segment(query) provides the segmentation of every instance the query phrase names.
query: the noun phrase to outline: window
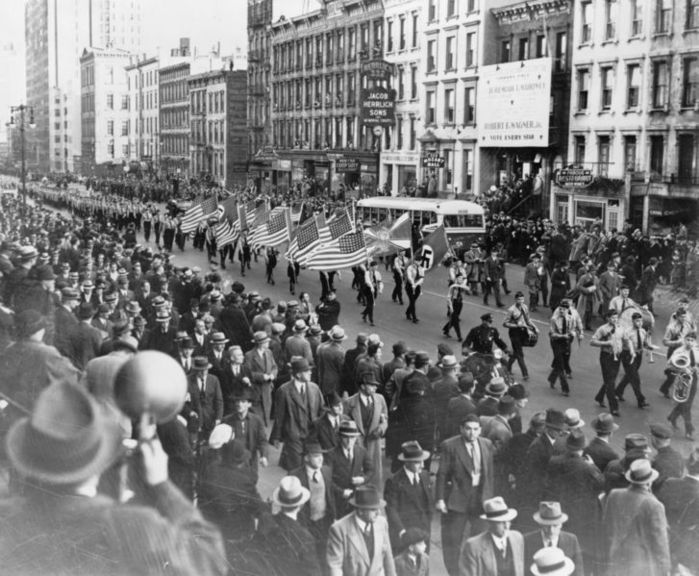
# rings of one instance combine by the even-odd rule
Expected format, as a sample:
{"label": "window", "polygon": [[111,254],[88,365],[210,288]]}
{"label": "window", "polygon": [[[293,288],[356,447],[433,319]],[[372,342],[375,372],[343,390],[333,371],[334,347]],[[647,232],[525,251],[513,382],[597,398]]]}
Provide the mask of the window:
{"label": "window", "polygon": [[388,22],[387,20],[387,52],[391,52],[394,50],[393,35],[393,21],[389,20]]}
{"label": "window", "polygon": [[511,45],[509,40],[506,40],[501,43],[501,62],[509,62],[511,57]]}
{"label": "window", "polygon": [[671,31],[672,21],[672,4],[673,0],[657,0],[656,27],[656,33],[668,33]]}
{"label": "window", "polygon": [[583,43],[587,43],[591,42],[592,38],[593,12],[592,2],[583,2],[581,5],[581,38]]}
{"label": "window", "polygon": [[406,29],[405,31],[406,22],[405,17],[401,17],[399,21],[399,50],[406,50]]}
{"label": "window", "polygon": [[436,71],[436,40],[429,40],[427,48],[428,48],[427,53],[427,73]]}
{"label": "window", "polygon": [[636,171],[637,139],[635,135],[629,135],[624,137],[624,157],[625,167],[624,165],[626,171]]}
{"label": "window", "polygon": [[396,116],[396,149],[400,150],[403,149],[403,120],[401,116]]}
{"label": "window", "polygon": [[536,40],[536,57],[539,58],[544,57],[548,55],[548,46],[547,41],[545,35],[537,35]]}
{"label": "window", "polygon": [[577,165],[581,165],[585,163],[586,144],[584,136],[574,136],[574,163]]}
{"label": "window", "polygon": [[411,116],[410,119],[410,136],[409,134],[410,142],[410,150],[415,150],[416,144],[416,122],[415,117]]}
{"label": "window", "polygon": [[436,119],[435,116],[435,91],[429,91],[426,93],[427,99],[426,118],[427,124],[434,124]]}
{"label": "window", "polygon": [[398,67],[398,99],[403,100],[405,96],[404,85],[404,71],[403,67]]}
{"label": "window", "polygon": [[429,0],[428,11],[428,22],[432,22],[436,20],[437,16],[437,0]]}
{"label": "window", "polygon": [[452,87],[444,90],[444,122],[448,124],[453,124],[455,121],[455,97],[454,95],[455,91]]}
{"label": "window", "polygon": [[450,18],[456,15],[456,0],[447,0],[447,9],[446,18]]}
{"label": "window", "polygon": [[353,60],[356,55],[356,28],[351,26],[348,30],[348,59]]}
{"label": "window", "polygon": [[631,25],[630,36],[639,36],[642,34],[643,22],[643,7],[642,0],[630,0],[630,7]]}
{"label": "window", "polygon": [[475,124],[475,87],[466,87],[464,91],[464,124]]}
{"label": "window", "polygon": [[477,11],[478,7],[477,2],[477,0],[467,0],[467,12],[470,13]]}
{"label": "window", "polygon": [[660,135],[650,136],[650,171],[658,175],[663,175],[664,155],[664,138]]}
{"label": "window", "polygon": [[683,61],[682,107],[693,107],[699,99],[699,57],[686,57]]}
{"label": "window", "polygon": [[128,157],[129,155],[129,145],[127,144],[123,144],[122,147],[122,154],[124,157]]}
{"label": "window", "polygon": [[699,28],[699,0],[687,0],[687,17],[686,28],[690,29]]}
{"label": "window", "polygon": [[411,88],[410,99],[417,99],[417,68],[415,65],[411,65],[410,76]]}
{"label": "window", "polygon": [[107,147],[109,156],[114,157],[114,140],[109,140],[108,145]]}
{"label": "window", "polygon": [[627,108],[630,109],[639,107],[639,99],[641,83],[641,74],[640,65],[636,64],[632,64],[627,67]]}
{"label": "window", "polygon": [[601,70],[601,110],[608,110],[611,108],[613,91],[614,76],[612,67],[603,67]]}
{"label": "window", "polygon": [[448,186],[452,184],[453,180],[453,172],[452,168],[453,156],[453,151],[449,149],[444,149],[443,153],[445,165],[444,166],[444,183]]}
{"label": "window", "polygon": [[586,111],[588,108],[588,99],[589,89],[590,73],[588,69],[580,69],[578,72],[578,105],[577,107],[578,111]]}
{"label": "window", "polygon": [[669,80],[668,69],[668,61],[653,61],[652,96],[652,102],[653,108],[662,108],[667,105],[668,87]]}
{"label": "window", "polygon": [[519,41],[518,60],[525,60],[528,58],[529,46],[529,42],[528,38],[520,38]]}
{"label": "window", "polygon": [[111,136],[115,135],[114,134],[114,122],[113,120],[109,120],[107,123],[107,134]]}
{"label": "window", "polygon": [[556,34],[555,56],[554,69],[557,73],[566,70],[567,60],[567,32],[560,32]]}
{"label": "window", "polygon": [[455,39],[454,35],[446,38],[446,60],[445,71],[455,70],[455,56],[454,51]]}
{"label": "window", "polygon": [[412,20],[412,42],[411,44],[413,48],[417,48],[418,44],[418,36],[419,32],[418,27],[418,15],[413,13]]}
{"label": "window", "polygon": [[616,26],[618,6],[617,0],[605,0],[605,21],[606,25],[605,30],[605,40],[614,40],[616,37]]}
{"label": "window", "polygon": [[475,32],[471,32],[466,34],[466,67],[472,67],[476,65],[475,58],[475,48],[476,36]]}
{"label": "window", "polygon": [[599,136],[598,141],[598,174],[602,176],[608,176],[610,157],[610,136]]}
{"label": "window", "polygon": [[697,181],[695,169],[695,138],[693,134],[678,134],[678,179],[681,184],[693,184]]}
{"label": "window", "polygon": [[127,95],[122,95],[121,100],[121,109],[124,110],[128,110],[129,108],[129,96]]}
{"label": "window", "polygon": [[472,150],[468,149],[463,150],[464,172],[465,177],[464,180],[464,191],[472,191],[473,171],[473,155]]}
{"label": "window", "polygon": [[129,132],[129,121],[127,120],[123,120],[121,126],[121,135],[124,136],[128,136]]}
{"label": "window", "polygon": [[114,108],[114,95],[112,94],[107,94],[107,108],[111,110],[115,109]]}

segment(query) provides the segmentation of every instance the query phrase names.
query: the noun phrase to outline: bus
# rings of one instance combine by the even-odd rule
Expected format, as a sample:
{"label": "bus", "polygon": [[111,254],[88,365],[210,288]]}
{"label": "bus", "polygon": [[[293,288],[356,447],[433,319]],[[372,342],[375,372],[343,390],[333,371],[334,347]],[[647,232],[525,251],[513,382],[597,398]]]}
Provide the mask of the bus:
{"label": "bus", "polygon": [[369,227],[388,219],[392,221],[396,219],[406,212],[410,213],[414,228],[424,236],[435,230],[439,225],[444,224],[445,229],[449,243],[455,249],[461,248],[468,249],[471,242],[481,239],[485,233],[485,217],[483,207],[476,203],[462,200],[450,200],[434,198],[379,197],[363,198],[357,202],[357,210],[356,217],[362,220],[364,226]]}

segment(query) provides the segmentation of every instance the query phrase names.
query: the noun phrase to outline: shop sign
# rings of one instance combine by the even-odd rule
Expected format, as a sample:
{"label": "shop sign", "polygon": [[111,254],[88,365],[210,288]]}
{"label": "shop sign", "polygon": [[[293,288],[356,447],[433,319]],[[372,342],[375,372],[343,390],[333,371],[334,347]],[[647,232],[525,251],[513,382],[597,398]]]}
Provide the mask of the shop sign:
{"label": "shop sign", "polygon": [[369,79],[381,81],[388,81],[390,77],[392,77],[394,73],[394,66],[393,64],[383,60],[371,60],[361,64],[361,74],[366,76]]}
{"label": "shop sign", "polygon": [[555,175],[555,180],[556,184],[562,187],[569,188],[587,187],[587,186],[591,185],[594,179],[594,175],[591,169],[576,167],[559,169]]}
{"label": "shop sign", "polygon": [[337,173],[351,173],[360,171],[360,164],[359,160],[355,158],[341,157],[335,161],[335,168]]}
{"label": "shop sign", "polygon": [[279,171],[291,171],[291,160],[289,159],[283,160],[279,159],[272,162],[272,169]]}
{"label": "shop sign", "polygon": [[271,162],[277,160],[279,156],[274,149],[270,146],[266,146],[262,148],[255,154],[254,159],[255,161],[266,162]]}
{"label": "shop sign", "polygon": [[431,153],[429,153],[422,158],[422,163],[423,167],[430,168],[443,168],[445,165],[445,158],[434,152]]}
{"label": "shop sign", "polygon": [[370,89],[361,89],[361,115],[362,123],[366,126],[391,126],[395,124],[395,100],[396,94],[395,90],[378,87]]}

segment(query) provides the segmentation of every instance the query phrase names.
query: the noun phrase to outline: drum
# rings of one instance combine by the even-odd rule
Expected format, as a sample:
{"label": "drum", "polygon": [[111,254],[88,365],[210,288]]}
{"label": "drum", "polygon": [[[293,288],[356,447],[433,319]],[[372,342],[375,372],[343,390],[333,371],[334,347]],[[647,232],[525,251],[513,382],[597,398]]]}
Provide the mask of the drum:
{"label": "drum", "polygon": [[636,306],[631,306],[623,310],[619,316],[619,322],[622,327],[628,330],[633,329],[633,322],[632,318],[633,314],[637,312],[642,314],[643,319],[643,323],[642,327],[650,334],[652,334],[655,322],[653,314],[649,310]]}

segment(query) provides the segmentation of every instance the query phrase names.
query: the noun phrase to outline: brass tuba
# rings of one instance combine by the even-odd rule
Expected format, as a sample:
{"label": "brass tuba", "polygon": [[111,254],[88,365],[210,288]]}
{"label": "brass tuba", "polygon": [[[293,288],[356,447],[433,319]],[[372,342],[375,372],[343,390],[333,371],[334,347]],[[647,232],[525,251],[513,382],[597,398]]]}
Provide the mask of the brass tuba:
{"label": "brass tuba", "polygon": [[693,371],[690,365],[690,359],[689,354],[677,354],[670,358],[668,369],[674,377],[672,391],[672,397],[674,401],[680,403],[687,402],[691,388],[693,376]]}

